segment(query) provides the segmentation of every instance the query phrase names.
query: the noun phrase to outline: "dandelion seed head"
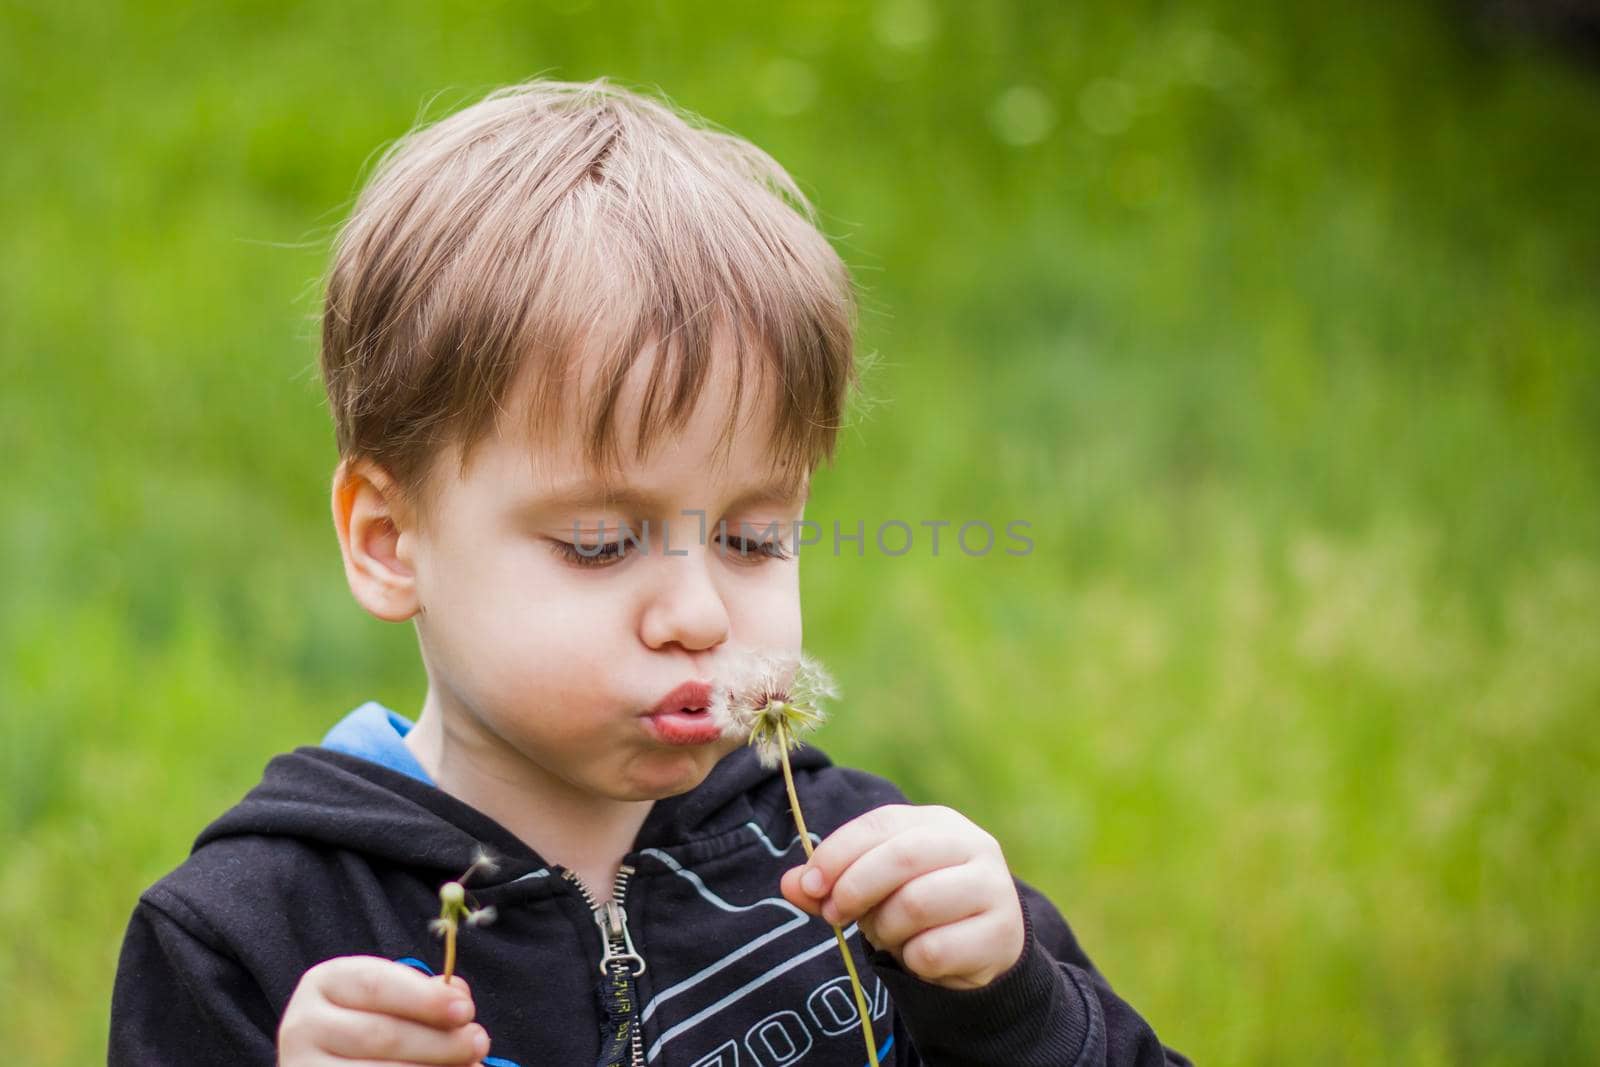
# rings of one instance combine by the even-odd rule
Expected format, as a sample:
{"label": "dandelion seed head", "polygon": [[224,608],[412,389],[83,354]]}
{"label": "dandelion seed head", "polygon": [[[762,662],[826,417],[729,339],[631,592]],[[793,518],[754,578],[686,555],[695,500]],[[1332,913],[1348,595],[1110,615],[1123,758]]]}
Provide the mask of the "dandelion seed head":
{"label": "dandelion seed head", "polygon": [[806,653],[757,649],[744,652],[726,672],[726,679],[715,694],[709,711],[725,736],[743,738],[755,749],[762,765],[770,769],[779,764],[785,740],[792,749],[801,743],[801,736],[821,726],[827,718],[823,703],[838,696],[838,687],[821,663]]}
{"label": "dandelion seed head", "polygon": [[454,881],[443,883],[439,891],[439,897],[443,905],[449,908],[456,908],[464,905],[465,891],[461,883]]}

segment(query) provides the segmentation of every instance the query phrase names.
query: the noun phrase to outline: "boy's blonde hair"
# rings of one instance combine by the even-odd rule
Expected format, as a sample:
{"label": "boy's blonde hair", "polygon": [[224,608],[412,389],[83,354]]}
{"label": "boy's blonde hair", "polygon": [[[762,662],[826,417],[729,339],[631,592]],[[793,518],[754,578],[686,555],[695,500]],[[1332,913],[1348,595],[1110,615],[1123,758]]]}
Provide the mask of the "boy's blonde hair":
{"label": "boy's blonde hair", "polygon": [[[739,398],[753,367],[775,401],[773,466],[796,484],[833,453],[842,416],[858,374],[853,355],[855,304],[848,269],[817,228],[815,210],[782,167],[764,151],[661,102],[599,80],[587,84],[536,80],[497,89],[475,105],[407,134],[385,152],[337,240],[326,287],[320,359],[341,458],[366,457],[384,466],[409,505],[425,512],[432,462],[442,445],[459,444],[463,476],[474,447],[494,429],[515,382],[529,376],[528,439],[549,442],[578,356],[599,356],[598,386],[579,410],[583,452],[595,472],[616,468],[621,454],[615,415],[623,378],[648,342],[663,344],[645,391],[635,454],[642,459],[660,433],[681,428],[691,414],[710,367],[712,333],[725,330],[733,345]],[[731,441],[737,401],[721,441]]]}

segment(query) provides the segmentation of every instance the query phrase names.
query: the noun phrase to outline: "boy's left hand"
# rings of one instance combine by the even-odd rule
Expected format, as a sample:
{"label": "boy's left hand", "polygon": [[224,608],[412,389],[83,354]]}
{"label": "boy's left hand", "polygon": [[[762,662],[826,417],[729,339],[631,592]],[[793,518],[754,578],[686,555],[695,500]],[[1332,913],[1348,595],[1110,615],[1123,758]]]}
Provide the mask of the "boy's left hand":
{"label": "boy's left hand", "polygon": [[781,892],[791,903],[842,928],[854,920],[874,946],[889,951],[905,969],[925,980],[956,990],[982,987],[1010,968],[1022,956],[1025,929],[1017,890],[997,840],[953,809],[930,805],[887,805],[859,815],[823,840],[806,865],[788,870],[781,880]]}

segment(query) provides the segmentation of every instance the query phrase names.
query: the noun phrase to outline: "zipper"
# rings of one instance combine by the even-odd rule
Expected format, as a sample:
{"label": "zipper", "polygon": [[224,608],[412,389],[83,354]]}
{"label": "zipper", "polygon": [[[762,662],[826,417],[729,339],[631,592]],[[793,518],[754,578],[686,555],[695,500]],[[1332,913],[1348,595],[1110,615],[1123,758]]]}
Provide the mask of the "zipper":
{"label": "zipper", "polygon": [[629,880],[636,869],[626,864],[620,867],[613,884],[613,898],[600,905],[578,875],[570,869],[562,869],[562,877],[572,884],[590,910],[600,933],[602,947],[600,997],[607,1019],[602,1028],[602,1051],[598,1067],[613,1067],[620,1064],[620,1027],[626,1029],[630,1067],[645,1067],[634,979],[645,972],[646,962],[632,944],[624,903]]}

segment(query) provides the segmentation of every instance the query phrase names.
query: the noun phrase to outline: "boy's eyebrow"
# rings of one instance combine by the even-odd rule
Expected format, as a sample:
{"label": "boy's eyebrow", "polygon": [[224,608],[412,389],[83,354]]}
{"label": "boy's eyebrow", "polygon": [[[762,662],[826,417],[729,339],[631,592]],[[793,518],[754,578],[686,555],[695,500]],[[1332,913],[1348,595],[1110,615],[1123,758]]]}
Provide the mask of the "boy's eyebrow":
{"label": "boy's eyebrow", "polygon": [[[608,487],[588,482],[578,482],[557,489],[547,494],[540,494],[534,499],[538,507],[554,510],[573,510],[604,506],[618,506],[639,511],[659,510],[662,502],[655,494],[629,487]],[[803,504],[809,501],[810,486],[808,481],[801,484],[775,482],[751,486],[738,493],[727,505],[730,510],[761,504]]]}

